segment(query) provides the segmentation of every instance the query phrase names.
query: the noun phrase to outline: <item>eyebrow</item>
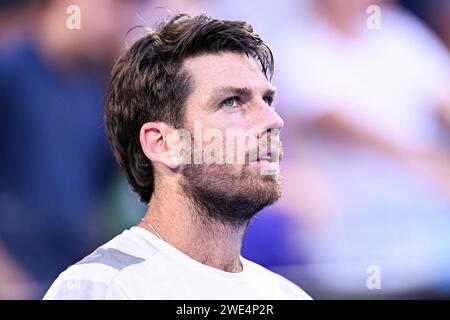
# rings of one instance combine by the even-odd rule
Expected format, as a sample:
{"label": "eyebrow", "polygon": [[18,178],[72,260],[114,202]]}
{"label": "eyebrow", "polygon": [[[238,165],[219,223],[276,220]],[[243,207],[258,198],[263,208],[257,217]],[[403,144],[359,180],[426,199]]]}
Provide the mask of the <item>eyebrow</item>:
{"label": "eyebrow", "polygon": [[266,89],[263,96],[269,96],[274,97],[277,91],[277,88],[275,86],[271,86],[267,89]]}
{"label": "eyebrow", "polygon": [[[248,97],[252,95],[252,91],[250,88],[246,87],[242,87],[226,86],[227,87],[222,87],[215,90],[213,92],[211,95],[211,101],[215,100],[219,97],[224,96],[236,95],[237,96],[244,96]],[[265,97],[267,96],[274,97],[276,93],[277,89],[273,86],[269,86],[264,92],[263,96]]]}

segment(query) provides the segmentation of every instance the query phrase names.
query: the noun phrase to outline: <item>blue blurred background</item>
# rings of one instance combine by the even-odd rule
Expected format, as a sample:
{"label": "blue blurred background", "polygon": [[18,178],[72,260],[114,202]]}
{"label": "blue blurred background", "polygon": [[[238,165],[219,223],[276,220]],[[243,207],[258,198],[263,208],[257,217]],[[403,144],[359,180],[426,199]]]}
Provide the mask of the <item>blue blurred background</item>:
{"label": "blue blurred background", "polygon": [[[217,18],[247,20],[273,49],[276,63],[275,83],[279,90],[276,105],[285,122],[283,138],[285,156],[282,166],[284,191],[280,202],[259,214],[250,226],[243,245],[243,255],[296,282],[316,299],[450,298],[450,1],[444,0],[370,0],[284,0],[280,1],[220,0],[0,0],[0,298],[39,299],[59,273],[123,230],[137,223],[146,210],[130,189],[115,163],[104,133],[102,114],[106,86],[114,58],[146,30],[137,29],[126,36],[127,30],[136,25],[152,26],[174,12],[207,13]],[[72,29],[67,26],[71,4],[80,7],[80,29]]]}

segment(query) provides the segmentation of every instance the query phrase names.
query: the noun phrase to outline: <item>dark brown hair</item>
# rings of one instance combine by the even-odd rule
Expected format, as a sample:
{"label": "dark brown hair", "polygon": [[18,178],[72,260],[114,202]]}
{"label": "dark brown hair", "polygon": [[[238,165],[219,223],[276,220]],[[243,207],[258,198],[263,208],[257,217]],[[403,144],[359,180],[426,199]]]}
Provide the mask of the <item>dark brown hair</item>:
{"label": "dark brown hair", "polygon": [[271,79],[274,67],[272,52],[248,23],[241,21],[231,21],[214,19],[204,14],[192,17],[185,14],[178,14],[168,21],[160,24],[155,30],[137,41],[120,57],[113,68],[112,77],[108,91],[105,112],[106,131],[114,154],[134,191],[139,194],[141,201],[148,203],[154,190],[154,170],[151,162],[144,154],[141,148],[139,137],[140,130],[143,124],[154,121],[163,122],[180,129],[184,122],[184,104],[192,89],[193,84],[187,71],[182,68],[183,59],[206,53],[231,52],[245,53],[258,61],[266,78]]}

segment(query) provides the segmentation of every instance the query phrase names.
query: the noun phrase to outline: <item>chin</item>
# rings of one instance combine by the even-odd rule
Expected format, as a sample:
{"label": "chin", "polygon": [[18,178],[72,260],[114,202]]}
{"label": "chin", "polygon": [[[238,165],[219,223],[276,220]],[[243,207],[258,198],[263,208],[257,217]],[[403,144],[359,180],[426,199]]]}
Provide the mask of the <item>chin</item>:
{"label": "chin", "polygon": [[281,184],[280,177],[277,173],[277,175],[261,175],[257,176],[251,186],[248,186],[248,189],[251,191],[249,196],[255,199],[259,199],[259,201],[263,203],[268,203],[264,206],[272,205],[281,198]]}

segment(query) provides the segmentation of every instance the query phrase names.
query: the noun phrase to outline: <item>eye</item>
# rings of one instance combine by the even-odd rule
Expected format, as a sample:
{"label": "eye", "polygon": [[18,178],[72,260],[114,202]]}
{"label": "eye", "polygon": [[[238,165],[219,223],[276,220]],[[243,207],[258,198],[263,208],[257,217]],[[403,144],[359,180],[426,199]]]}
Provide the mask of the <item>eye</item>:
{"label": "eye", "polygon": [[236,107],[238,102],[239,97],[232,97],[225,99],[221,104],[221,106],[228,108]]}
{"label": "eye", "polygon": [[267,104],[270,106],[272,106],[273,101],[273,97],[269,96],[265,96],[264,98],[263,96],[263,99],[266,103]]}

